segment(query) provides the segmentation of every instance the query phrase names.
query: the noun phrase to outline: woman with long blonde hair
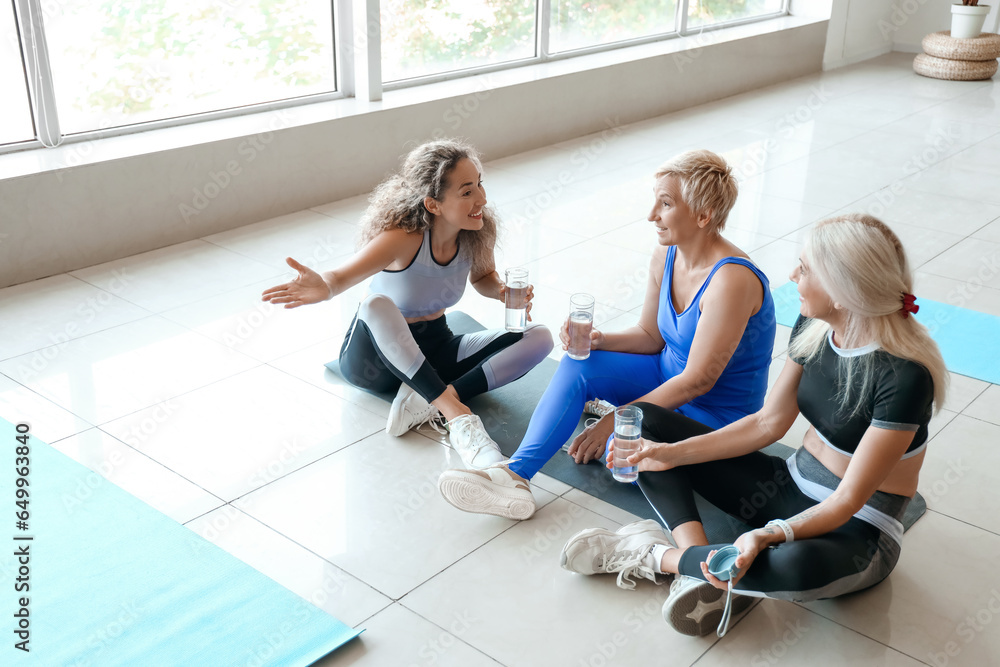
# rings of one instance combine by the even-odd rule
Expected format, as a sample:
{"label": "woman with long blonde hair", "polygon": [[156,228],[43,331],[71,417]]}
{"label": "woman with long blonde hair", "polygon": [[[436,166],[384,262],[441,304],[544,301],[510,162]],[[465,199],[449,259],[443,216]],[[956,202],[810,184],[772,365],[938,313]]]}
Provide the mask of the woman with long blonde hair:
{"label": "woman with long blonde hair", "polygon": [[[641,451],[628,459],[639,466],[639,485],[670,532],[669,540],[651,520],[625,527],[616,533],[594,528],[572,537],[562,552],[563,568],[580,573],[618,572],[621,578],[649,572],[676,575],[663,610],[665,619],[682,634],[703,635],[717,625],[723,633],[730,591],[733,615],[750,609],[754,596],[803,601],[832,597],[874,586],[890,574],[900,555],[903,513],[916,492],[933,408],[943,406],[948,375],[940,352],[923,325],[910,315],[917,311],[908,261],[898,238],[886,225],[869,215],[851,214],[822,221],[812,230],[799,263],[789,276],[798,286],[802,312],[792,331],[788,360],[761,410],[722,429],[692,431],[678,438],[655,406],[642,406],[654,418],[644,422]],[[727,584],[710,573],[707,563],[724,544],[709,544],[693,497],[697,494],[754,529],[733,538],[738,552]],[[787,460],[756,451],[784,436],[800,412],[811,423],[800,448]]]}
{"label": "woman with long blonde hair", "polygon": [[[397,437],[423,422],[446,419],[451,443],[468,466],[482,468],[504,460],[496,444],[487,434],[481,420],[464,404],[469,398],[517,379],[539,363],[552,349],[552,336],[544,326],[530,324],[524,332],[488,331],[456,336],[448,327],[445,310],[460,301],[467,281],[484,297],[504,301],[506,288],[495,270],[496,216],[487,203],[478,153],[470,146],[452,139],[424,143],[407,154],[400,171],[375,188],[362,223],[361,249],[343,265],[322,275],[288,257],[287,263],[299,273],[293,281],[265,290],[263,299],[290,308],[325,301],[374,275],[369,291],[347,333],[340,353],[340,371],[351,384],[374,392],[396,392],[385,431]],[[527,308],[530,313],[533,290],[527,287]]]}

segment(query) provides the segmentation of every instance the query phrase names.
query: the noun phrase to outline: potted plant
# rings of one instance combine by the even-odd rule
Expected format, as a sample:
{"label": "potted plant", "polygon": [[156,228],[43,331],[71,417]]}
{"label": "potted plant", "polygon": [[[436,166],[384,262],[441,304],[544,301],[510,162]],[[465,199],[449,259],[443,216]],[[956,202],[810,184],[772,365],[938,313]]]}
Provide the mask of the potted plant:
{"label": "potted plant", "polygon": [[953,4],[951,9],[952,13],[951,34],[953,38],[965,39],[978,37],[982,30],[986,17],[990,10],[990,6],[978,6],[978,0],[963,0],[961,4]]}

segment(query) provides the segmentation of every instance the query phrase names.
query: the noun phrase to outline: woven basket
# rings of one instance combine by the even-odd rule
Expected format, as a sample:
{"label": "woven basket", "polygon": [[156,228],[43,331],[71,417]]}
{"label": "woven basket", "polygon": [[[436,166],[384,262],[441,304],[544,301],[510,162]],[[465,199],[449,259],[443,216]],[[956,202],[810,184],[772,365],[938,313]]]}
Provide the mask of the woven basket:
{"label": "woven basket", "polygon": [[1000,35],[989,33],[981,33],[978,37],[966,39],[952,38],[949,31],[931,33],[922,39],[922,47],[925,54],[939,58],[962,61],[981,61],[994,60],[1000,56]]}
{"label": "woven basket", "polygon": [[966,81],[990,79],[998,70],[998,60],[976,61],[963,61],[940,58],[919,53],[914,59],[913,68],[916,73],[928,77],[947,80]]}

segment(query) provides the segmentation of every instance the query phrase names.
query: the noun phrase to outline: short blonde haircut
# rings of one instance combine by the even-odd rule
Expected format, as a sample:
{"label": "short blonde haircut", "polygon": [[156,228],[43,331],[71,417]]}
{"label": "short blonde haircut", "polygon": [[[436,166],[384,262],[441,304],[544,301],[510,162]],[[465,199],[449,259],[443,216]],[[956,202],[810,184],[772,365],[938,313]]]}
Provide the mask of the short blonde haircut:
{"label": "short blonde haircut", "polygon": [[682,199],[696,216],[706,213],[710,213],[711,217],[707,230],[718,233],[724,229],[729,213],[736,201],[738,194],[738,185],[731,168],[722,157],[708,150],[693,150],[680,155],[661,165],[656,172],[655,177],[672,176],[680,181]]}

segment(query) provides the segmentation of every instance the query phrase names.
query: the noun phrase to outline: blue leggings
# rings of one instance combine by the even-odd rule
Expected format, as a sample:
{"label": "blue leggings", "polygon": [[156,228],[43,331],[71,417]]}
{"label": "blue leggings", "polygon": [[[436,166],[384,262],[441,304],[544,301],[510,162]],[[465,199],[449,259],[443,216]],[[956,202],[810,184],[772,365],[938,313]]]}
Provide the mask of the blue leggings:
{"label": "blue leggings", "polygon": [[[605,351],[593,351],[587,360],[579,361],[564,357],[535,409],[519,448],[511,458],[517,460],[509,468],[526,479],[530,479],[548,460],[558,452],[574,431],[579,421],[585,402],[598,397],[617,406],[631,402],[655,389],[682,369],[671,371],[664,362],[661,354],[648,355]],[[715,429],[725,424],[718,417],[687,403],[676,410]]]}

